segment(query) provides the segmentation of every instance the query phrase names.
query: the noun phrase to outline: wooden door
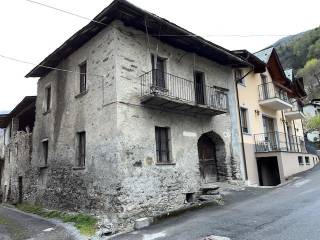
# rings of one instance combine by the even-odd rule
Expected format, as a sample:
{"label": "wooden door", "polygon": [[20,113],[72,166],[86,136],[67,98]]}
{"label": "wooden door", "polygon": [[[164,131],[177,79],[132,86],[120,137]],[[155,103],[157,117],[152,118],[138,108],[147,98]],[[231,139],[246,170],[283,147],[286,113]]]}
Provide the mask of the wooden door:
{"label": "wooden door", "polygon": [[205,73],[196,71],[194,74],[194,80],[195,96],[195,100],[196,104],[200,104],[204,105],[205,103],[205,87],[204,78],[204,74]]}
{"label": "wooden door", "polygon": [[216,154],[216,150],[215,145],[212,140],[208,137],[204,135],[199,139],[198,144],[199,163],[200,167],[200,174],[202,178],[202,180],[206,183],[211,182],[215,182],[217,179],[217,166],[216,161],[217,163]]}

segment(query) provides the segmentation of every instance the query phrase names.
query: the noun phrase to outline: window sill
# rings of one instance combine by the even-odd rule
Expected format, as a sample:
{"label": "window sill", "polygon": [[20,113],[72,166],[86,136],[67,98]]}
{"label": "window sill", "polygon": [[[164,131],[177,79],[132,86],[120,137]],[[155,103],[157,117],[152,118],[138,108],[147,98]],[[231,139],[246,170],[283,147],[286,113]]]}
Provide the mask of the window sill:
{"label": "window sill", "polygon": [[156,163],[156,165],[176,165],[176,163]]}
{"label": "window sill", "polygon": [[85,167],[74,167],[71,169],[76,170],[85,170],[87,168]]}
{"label": "window sill", "polygon": [[45,169],[46,169],[50,166],[46,165],[42,165],[44,166],[39,166],[39,168],[40,170]]}
{"label": "window sill", "polygon": [[51,109],[48,110],[42,113],[44,115],[46,115],[50,113],[51,111]]}
{"label": "window sill", "polygon": [[237,83],[241,86],[246,87],[246,84],[244,83]]}
{"label": "window sill", "polygon": [[252,136],[252,134],[250,133],[243,132],[243,135]]}
{"label": "window sill", "polygon": [[79,98],[87,94],[88,93],[88,89],[85,91],[81,92],[75,96],[75,98]]}

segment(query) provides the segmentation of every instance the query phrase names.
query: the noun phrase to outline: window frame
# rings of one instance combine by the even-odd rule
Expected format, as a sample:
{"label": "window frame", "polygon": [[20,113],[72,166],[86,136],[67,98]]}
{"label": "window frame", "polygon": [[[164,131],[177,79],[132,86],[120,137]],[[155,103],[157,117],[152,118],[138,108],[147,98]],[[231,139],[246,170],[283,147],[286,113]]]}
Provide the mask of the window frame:
{"label": "window frame", "polygon": [[42,156],[43,154],[42,159],[43,165],[44,167],[48,166],[49,150],[49,140],[47,139],[43,139],[42,142]]}
{"label": "window frame", "polygon": [[[244,75],[243,73],[243,69],[240,69],[238,68],[234,70],[234,76],[237,83],[243,86],[246,86],[245,81]],[[242,78],[241,81],[238,81],[238,79],[239,79]]]}
{"label": "window frame", "polygon": [[85,168],[86,164],[87,140],[86,131],[81,131],[77,132],[76,155],[76,162],[75,164],[77,168]]}
{"label": "window frame", "polygon": [[[151,54],[151,60],[152,78],[152,85],[157,88],[164,90],[166,89],[167,85],[166,77],[167,67],[167,61],[168,59],[164,57],[162,57],[156,54]],[[163,63],[162,69],[159,69],[157,68],[155,59],[157,59],[157,64],[159,60]],[[162,72],[157,72],[160,70],[162,70]],[[161,78],[163,79],[159,79],[159,77]]]}
{"label": "window frame", "polygon": [[305,156],[305,161],[306,165],[310,165],[310,158],[307,156]]}
{"label": "window frame", "polygon": [[[87,87],[87,61],[84,61],[78,65],[79,69],[79,93],[81,94],[86,92],[88,88]],[[84,67],[84,72],[82,71],[83,69]]]}
{"label": "window frame", "polygon": [[[298,156],[298,164],[301,166],[305,165],[304,164],[303,156]],[[301,160],[301,161],[300,162],[300,160]]]}
{"label": "window frame", "polygon": [[[156,152],[156,156],[157,164],[172,164],[171,147],[171,132],[169,127],[165,127],[155,126],[155,136]],[[164,144],[163,143],[163,135],[162,135],[163,133],[165,137],[165,141]],[[164,149],[161,147],[165,144],[165,149]]]}
{"label": "window frame", "polygon": [[[249,127],[249,126],[248,109],[243,107],[240,107],[240,119],[241,129],[242,133],[246,134],[250,134]],[[245,123],[246,127],[244,127],[244,121],[245,119]],[[246,128],[246,132],[245,130]],[[243,114],[244,113],[246,114]]]}
{"label": "window frame", "polygon": [[49,84],[45,86],[45,91],[44,108],[44,113],[46,113],[50,111],[52,106],[52,88],[51,84]]}

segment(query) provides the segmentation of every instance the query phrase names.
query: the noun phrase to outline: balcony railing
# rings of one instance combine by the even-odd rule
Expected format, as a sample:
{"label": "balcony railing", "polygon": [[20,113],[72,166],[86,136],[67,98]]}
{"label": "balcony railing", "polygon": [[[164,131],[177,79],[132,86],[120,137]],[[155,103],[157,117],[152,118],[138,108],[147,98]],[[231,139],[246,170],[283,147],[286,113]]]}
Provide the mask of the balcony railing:
{"label": "balcony railing", "polygon": [[270,152],[274,151],[295,152],[306,152],[304,141],[304,138],[299,136],[294,135],[290,135],[275,131],[277,132],[271,132],[259,134],[255,134],[254,136],[255,144],[255,151],[258,152]]}
{"label": "balcony railing", "polygon": [[215,86],[210,86],[200,83],[196,83],[192,81],[161,71],[154,69],[140,76],[141,82],[141,95],[143,98],[152,96],[156,96],[162,98],[185,104],[189,104],[195,106],[199,106],[213,109],[218,110],[224,112],[228,112],[228,104],[227,89],[220,88]]}
{"label": "balcony railing", "polygon": [[287,92],[274,85],[274,83],[272,82],[267,82],[269,83],[265,83],[258,86],[259,94],[259,100],[261,101],[274,98],[278,98],[288,103],[290,103],[287,93]]}

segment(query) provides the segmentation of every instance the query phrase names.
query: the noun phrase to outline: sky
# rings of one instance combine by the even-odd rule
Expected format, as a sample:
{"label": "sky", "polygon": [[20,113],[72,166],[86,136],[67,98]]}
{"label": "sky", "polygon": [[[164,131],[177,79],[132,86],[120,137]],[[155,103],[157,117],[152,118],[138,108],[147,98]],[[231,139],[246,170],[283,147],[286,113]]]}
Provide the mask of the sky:
{"label": "sky", "polygon": [[[241,49],[246,49],[252,52],[257,51],[270,45],[283,36],[294,34],[320,26],[320,16],[319,12],[320,2],[316,1],[286,0],[270,0],[266,1],[248,0],[183,0],[156,0],[129,0],[134,4],[144,9],[168,20],[188,30],[230,50]],[[0,111],[11,111],[25,96],[36,95],[37,78],[23,78],[35,65],[29,64],[24,64],[2,58],[3,55],[36,64],[40,62],[78,30],[88,23],[88,20],[83,19],[32,3],[26,0],[0,0],[0,69],[1,73],[0,84]],[[92,0],[88,1],[70,0],[34,0],[36,1],[92,19],[112,1],[110,0]],[[253,35],[269,35],[267,36],[251,36]]]}

